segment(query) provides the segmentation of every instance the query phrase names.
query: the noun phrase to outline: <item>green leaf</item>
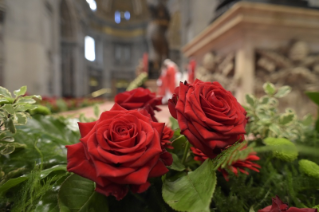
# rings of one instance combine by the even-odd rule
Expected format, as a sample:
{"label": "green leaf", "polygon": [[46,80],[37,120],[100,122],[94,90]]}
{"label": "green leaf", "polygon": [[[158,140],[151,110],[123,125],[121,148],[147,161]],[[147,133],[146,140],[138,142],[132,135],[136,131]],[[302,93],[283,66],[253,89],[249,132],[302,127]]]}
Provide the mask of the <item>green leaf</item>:
{"label": "green leaf", "polygon": [[253,95],[247,94],[246,97],[246,102],[252,107],[254,107],[255,103],[255,97]]}
{"label": "green leaf", "polygon": [[306,92],[306,94],[313,102],[319,106],[319,92]]}
{"label": "green leaf", "polygon": [[185,170],[185,167],[181,162],[179,158],[176,154],[172,153],[171,153],[173,158],[173,162],[171,166],[167,167],[170,169],[178,171],[182,171]]}
{"label": "green leaf", "polygon": [[5,155],[7,155],[13,153],[15,149],[15,146],[11,144],[7,144],[4,146],[5,147],[1,149],[0,154]]}
{"label": "green leaf", "polygon": [[7,120],[7,127],[9,128],[10,132],[14,134],[15,132],[16,134],[16,129],[12,119],[11,118]]}
{"label": "green leaf", "polygon": [[281,131],[278,125],[273,123],[273,124],[270,125],[269,128],[271,131],[277,135],[280,135]]}
{"label": "green leaf", "polygon": [[288,125],[293,122],[294,118],[295,118],[295,114],[293,113],[284,113],[286,114],[282,114],[279,119],[279,124],[282,125]]}
{"label": "green leaf", "polygon": [[175,136],[179,135],[178,137],[174,137],[176,138],[172,141],[172,145],[174,148],[173,152],[179,157],[182,158],[184,154],[185,147],[187,143],[188,142],[186,137],[184,135],[180,135],[179,132],[179,130],[177,130],[173,133],[176,134],[174,133],[178,134]]}
{"label": "green leaf", "polygon": [[32,105],[23,103],[19,104],[19,102],[15,108],[15,111],[18,112],[23,112],[27,110],[32,110],[37,108],[37,107],[36,105]]}
{"label": "green leaf", "polygon": [[32,104],[36,103],[36,101],[34,99],[26,97],[22,97],[18,99],[17,102],[17,103],[21,103]]}
{"label": "green leaf", "polygon": [[281,98],[285,96],[291,92],[291,87],[289,86],[284,86],[280,88],[279,87],[277,94],[276,92],[275,97],[280,98]]}
{"label": "green leaf", "polygon": [[96,103],[94,106],[94,114],[96,118],[99,118],[100,112],[99,107]]}
{"label": "green leaf", "polygon": [[10,104],[6,104],[0,108],[6,111],[6,112],[10,114],[14,114],[14,109],[12,105]]}
{"label": "green leaf", "polygon": [[270,95],[273,95],[274,94],[276,90],[274,85],[271,83],[268,82],[264,84],[263,87],[263,88],[265,92],[266,93]]}
{"label": "green leaf", "polygon": [[175,118],[171,117],[169,118],[171,125],[171,129],[174,130],[175,130],[179,128],[178,122]]}
{"label": "green leaf", "polygon": [[302,124],[305,126],[309,126],[313,123],[314,119],[313,121],[313,116],[311,114],[307,114],[309,115],[304,116],[302,120]]}
{"label": "green leaf", "polygon": [[41,201],[39,201],[34,211],[35,212],[59,212],[58,202],[57,197],[57,192],[55,191],[49,191],[42,197]]}
{"label": "green leaf", "polygon": [[276,107],[278,104],[278,100],[274,98],[270,98],[269,101],[269,105],[273,107]]}
{"label": "green leaf", "polygon": [[0,117],[5,118],[3,117],[7,117],[7,113],[3,111],[1,112],[0,113]]}
{"label": "green leaf", "polygon": [[88,122],[86,118],[82,112],[79,117],[79,121],[82,123],[84,123]]}
{"label": "green leaf", "polygon": [[213,160],[214,169],[216,170],[219,168],[224,168],[226,167],[236,160],[245,160],[252,151],[252,148],[247,148],[243,150],[243,148],[249,143],[246,141],[241,142],[243,143],[237,142],[230,147],[223,151],[215,158]]}
{"label": "green leaf", "polygon": [[91,211],[100,212],[105,212],[109,211],[108,209],[108,205],[106,197],[94,191],[94,183],[86,178],[83,178],[75,174],[73,174],[66,179],[62,184],[58,196],[58,201],[59,207],[61,212],[87,212]]}
{"label": "green leaf", "polygon": [[268,110],[267,112],[266,110],[262,108],[258,108],[256,111],[256,114],[258,118],[259,118],[261,122],[266,124],[271,123],[271,117],[268,113],[267,115]]}
{"label": "green leaf", "polygon": [[15,149],[22,148],[24,149],[27,148],[27,145],[15,142],[16,143],[13,143],[11,144],[15,146]]}
{"label": "green leaf", "polygon": [[13,187],[18,185],[23,182],[27,180],[29,178],[26,176],[22,176],[17,178],[12,178],[10,179],[0,186],[0,194],[4,194],[10,189]]}
{"label": "green leaf", "polygon": [[11,98],[12,97],[10,92],[5,88],[1,86],[0,87],[0,96],[9,97]]}
{"label": "green leaf", "polygon": [[[23,182],[27,180],[29,176],[27,175],[25,176],[18,177],[16,178],[12,178],[10,179],[2,185],[0,187],[0,195],[1,193],[3,194],[13,187],[18,185]],[[57,171],[66,171],[66,165],[57,165],[48,169],[42,170],[41,173],[40,178],[43,179],[49,175],[50,174]]]}
{"label": "green leaf", "polygon": [[10,142],[8,143],[14,142],[14,138],[12,137],[5,137],[0,140],[4,142]]}
{"label": "green leaf", "polygon": [[39,95],[34,95],[30,96],[30,97],[40,100],[42,100],[42,97]]}
{"label": "green leaf", "polygon": [[30,114],[32,115],[37,114],[46,115],[50,115],[51,113],[50,109],[44,106],[40,105],[36,105],[37,108],[36,108],[32,110],[30,110]]}
{"label": "green leaf", "polygon": [[58,165],[54,166],[50,168],[43,170],[42,170],[40,175],[41,179],[45,178],[46,177],[53,172],[60,171],[65,171],[65,172],[67,171],[66,166],[67,165]]}
{"label": "green leaf", "polygon": [[254,207],[255,206],[251,206],[249,212],[255,212]]}
{"label": "green leaf", "polygon": [[22,125],[26,124],[27,120],[27,116],[23,113],[21,112],[19,112],[15,114],[17,124],[20,125]]}
{"label": "green leaf", "polygon": [[268,104],[269,100],[269,97],[268,96],[264,96],[262,97],[261,97],[259,101],[260,101],[261,104]]}
{"label": "green leaf", "polygon": [[9,104],[13,103],[14,99],[12,98],[3,98],[3,96],[0,100],[0,104]]}
{"label": "green leaf", "polygon": [[19,89],[14,91],[14,94],[16,97],[21,96],[25,94],[27,90],[27,86],[23,86]]}
{"label": "green leaf", "polygon": [[163,197],[165,202],[174,209],[178,211],[200,212],[210,212],[209,208],[212,197],[217,183],[216,174],[213,169],[213,165],[212,161],[208,159],[199,167],[195,171],[191,172],[187,175],[180,178],[175,181],[171,182],[167,179],[163,183],[162,191]]}

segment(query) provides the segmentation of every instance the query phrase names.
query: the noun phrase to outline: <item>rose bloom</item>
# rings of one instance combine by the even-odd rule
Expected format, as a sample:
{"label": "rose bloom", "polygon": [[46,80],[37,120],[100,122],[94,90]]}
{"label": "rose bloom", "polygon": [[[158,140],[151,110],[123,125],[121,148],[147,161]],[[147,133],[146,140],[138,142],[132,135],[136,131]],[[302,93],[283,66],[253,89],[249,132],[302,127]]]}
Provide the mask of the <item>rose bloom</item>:
{"label": "rose bloom", "polygon": [[[245,168],[250,169],[254,171],[259,172],[258,168],[262,168],[257,164],[252,161],[256,161],[260,159],[256,154],[256,152],[251,152],[247,157],[245,160],[239,160],[235,161],[230,165],[227,166],[226,169],[223,169],[220,167],[219,166],[218,171],[222,172],[223,175],[226,181],[230,181],[229,180],[228,172],[225,170],[230,170],[231,171],[237,176],[238,176],[238,170],[242,173],[249,175],[249,174],[245,169]],[[200,150],[196,148],[192,147],[191,148],[191,149],[194,155],[194,160],[195,160],[203,162],[209,158]],[[241,149],[242,150],[246,149],[246,146]]]}
{"label": "rose bloom", "polygon": [[171,115],[177,120],[181,130],[181,134],[185,135],[193,146],[198,149],[210,158],[215,158],[222,150],[238,141],[244,140],[245,128],[247,121],[246,116],[246,112],[243,107],[239,104],[234,96],[230,92],[225,90],[218,82],[203,82],[196,79],[193,84],[184,83],[180,83],[180,86],[176,88],[172,98],[169,100],[168,105]]}
{"label": "rose bloom", "polygon": [[141,88],[137,88],[132,90],[117,94],[114,99],[114,101],[122,107],[128,110],[136,109],[140,109],[142,108],[146,109],[151,116],[153,121],[157,122],[157,120],[155,117],[155,112],[153,111],[161,111],[161,109],[157,106],[162,104],[162,97],[156,97],[156,94],[149,91],[151,90],[147,89]]}
{"label": "rose bloom", "polygon": [[301,209],[294,207],[288,207],[288,204],[284,203],[280,200],[278,196],[274,197],[276,198],[272,198],[272,205],[266,207],[263,209],[257,211],[260,212],[318,212],[318,210],[317,209],[307,208],[301,208]]}
{"label": "rose bloom", "polygon": [[67,146],[67,170],[96,182],[96,191],[107,196],[112,195],[119,200],[123,198],[128,192],[130,188],[132,192],[139,193],[144,192],[150,185],[148,179],[152,177],[158,177],[168,172],[167,166],[171,165],[172,161],[172,157],[161,144],[163,142],[168,145],[166,139],[170,139],[172,135],[170,131],[166,130],[164,124],[151,121],[149,117],[144,115],[136,110],[132,110],[128,111],[116,104],[115,104],[111,110],[102,113],[98,121],[87,123],[79,123],[81,138],[79,143]]}

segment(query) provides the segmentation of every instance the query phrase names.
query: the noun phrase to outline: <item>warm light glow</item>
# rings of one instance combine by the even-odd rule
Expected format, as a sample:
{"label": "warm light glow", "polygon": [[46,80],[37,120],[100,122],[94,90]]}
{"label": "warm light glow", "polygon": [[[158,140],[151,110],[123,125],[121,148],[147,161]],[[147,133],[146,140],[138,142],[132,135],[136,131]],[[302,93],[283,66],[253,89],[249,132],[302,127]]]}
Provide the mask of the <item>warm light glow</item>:
{"label": "warm light glow", "polygon": [[97,5],[95,1],[96,0],[86,0],[87,4],[88,3],[91,10],[94,11],[97,9]]}
{"label": "warm light glow", "polygon": [[90,61],[94,61],[95,59],[95,41],[92,37],[88,36],[86,36],[85,39],[85,58]]}

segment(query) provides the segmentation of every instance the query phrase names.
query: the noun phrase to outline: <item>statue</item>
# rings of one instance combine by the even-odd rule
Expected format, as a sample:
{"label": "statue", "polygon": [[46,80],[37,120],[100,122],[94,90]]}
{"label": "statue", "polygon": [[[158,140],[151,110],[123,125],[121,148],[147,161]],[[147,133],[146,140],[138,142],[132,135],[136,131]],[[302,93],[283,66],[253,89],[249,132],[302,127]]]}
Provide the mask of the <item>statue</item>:
{"label": "statue", "polygon": [[196,78],[201,80],[210,82],[217,81],[227,90],[234,92],[236,89],[236,84],[234,80],[233,81],[234,73],[234,54],[229,54],[223,57],[215,54],[216,53],[208,52],[204,57],[202,62],[202,66],[197,67],[196,70],[195,74]]}
{"label": "statue", "polygon": [[292,105],[298,109],[297,114],[303,115],[310,111],[314,111],[308,98],[304,94],[305,91],[319,91],[319,53],[311,53],[309,46],[306,42],[298,40],[293,40],[285,47],[274,50],[256,49],[256,65],[255,92],[258,96],[263,94],[263,89],[261,85],[265,82],[268,81],[279,87],[284,85],[288,85],[292,87],[292,91],[282,102],[287,105]]}
{"label": "statue", "polygon": [[149,10],[151,15],[151,19],[148,25],[146,34],[148,43],[149,53],[149,79],[157,79],[160,74],[160,66],[164,59],[168,58],[169,54],[169,48],[168,41],[166,37],[166,31],[167,31],[170,19],[170,15],[163,2],[159,1],[158,5],[149,5]]}

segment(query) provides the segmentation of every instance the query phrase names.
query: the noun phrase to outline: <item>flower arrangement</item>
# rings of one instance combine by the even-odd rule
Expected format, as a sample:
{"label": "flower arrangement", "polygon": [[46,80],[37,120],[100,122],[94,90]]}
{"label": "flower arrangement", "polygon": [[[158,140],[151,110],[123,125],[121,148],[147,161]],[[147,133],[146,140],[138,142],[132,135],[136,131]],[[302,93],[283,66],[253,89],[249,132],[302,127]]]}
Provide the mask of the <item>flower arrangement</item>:
{"label": "flower arrangement", "polygon": [[[218,82],[204,82],[197,80],[193,83],[181,82],[167,104],[172,117],[168,126],[157,121],[156,117],[160,112],[161,99],[147,89],[139,88],[116,95],[113,109],[98,114],[96,120],[87,122],[83,120],[77,124],[79,120],[60,117],[35,115],[30,119],[19,120],[19,116],[28,117],[28,111],[37,96],[25,97],[26,87],[16,91],[15,100],[5,88],[0,88],[2,127],[1,147],[11,142],[15,147],[1,155],[0,206],[1,211],[136,211],[188,211],[192,212],[227,211],[273,212],[278,211],[301,212],[316,212],[319,205],[319,157],[318,153],[319,135],[319,120],[315,123],[311,115],[299,119],[292,109],[288,109],[283,113],[278,112],[278,100],[291,91],[288,85],[277,89],[270,82],[263,85],[266,95],[258,99],[251,95],[246,95],[247,105],[242,107],[230,92],[225,90]],[[319,93],[307,93],[319,106]],[[12,125],[18,130],[10,130]]]}

